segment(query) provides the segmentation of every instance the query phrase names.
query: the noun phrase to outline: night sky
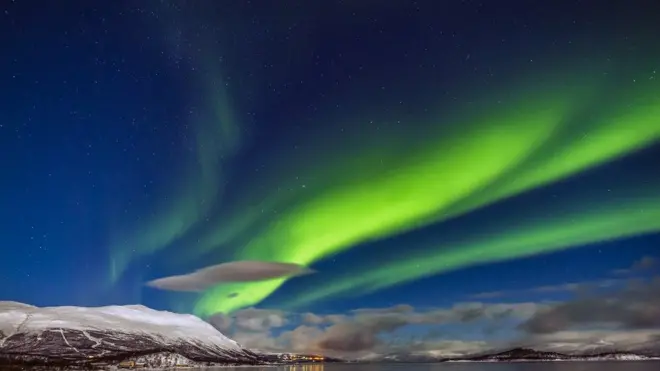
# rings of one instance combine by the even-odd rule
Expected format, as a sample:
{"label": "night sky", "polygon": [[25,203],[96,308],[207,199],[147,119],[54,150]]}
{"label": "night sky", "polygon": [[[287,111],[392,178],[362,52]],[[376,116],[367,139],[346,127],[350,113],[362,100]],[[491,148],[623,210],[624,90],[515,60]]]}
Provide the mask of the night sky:
{"label": "night sky", "polygon": [[[410,349],[450,354],[521,342],[560,347],[620,346],[660,340],[660,45],[660,18],[654,1],[538,1],[167,1],[14,1],[0,1],[0,249],[0,298],[42,306],[135,304],[211,317],[217,327],[247,345],[261,349],[377,353]],[[169,292],[146,287],[144,282],[234,260],[258,260],[294,263],[312,267],[316,273],[295,278],[219,285],[201,294]]]}

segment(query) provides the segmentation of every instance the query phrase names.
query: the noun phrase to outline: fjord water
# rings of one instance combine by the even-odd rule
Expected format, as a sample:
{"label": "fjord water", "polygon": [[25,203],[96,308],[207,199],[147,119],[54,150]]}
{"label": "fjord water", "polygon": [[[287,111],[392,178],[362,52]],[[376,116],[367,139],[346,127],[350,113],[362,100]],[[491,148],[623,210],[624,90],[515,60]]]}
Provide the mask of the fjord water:
{"label": "fjord water", "polygon": [[246,367],[218,368],[213,371],[239,370],[244,371],[364,371],[656,371],[660,370],[660,361],[646,361],[636,362],[632,361],[600,362],[531,362],[509,363],[403,363],[389,364],[385,363],[377,364],[326,364],[267,367]]}

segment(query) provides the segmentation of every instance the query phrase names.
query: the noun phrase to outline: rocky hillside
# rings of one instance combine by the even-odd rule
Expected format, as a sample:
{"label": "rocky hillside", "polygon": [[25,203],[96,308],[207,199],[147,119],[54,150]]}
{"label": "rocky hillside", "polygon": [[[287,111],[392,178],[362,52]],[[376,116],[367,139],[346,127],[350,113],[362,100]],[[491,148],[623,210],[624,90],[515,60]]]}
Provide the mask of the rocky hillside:
{"label": "rocky hillside", "polygon": [[113,365],[127,365],[147,367],[157,367],[219,365],[254,365],[270,363],[267,358],[244,348],[234,341],[226,337],[206,322],[194,316],[153,310],[143,306],[113,306],[92,308],[78,307],[49,307],[41,308],[13,302],[0,302],[0,365],[22,367],[27,365],[50,367],[77,368],[101,368]]}

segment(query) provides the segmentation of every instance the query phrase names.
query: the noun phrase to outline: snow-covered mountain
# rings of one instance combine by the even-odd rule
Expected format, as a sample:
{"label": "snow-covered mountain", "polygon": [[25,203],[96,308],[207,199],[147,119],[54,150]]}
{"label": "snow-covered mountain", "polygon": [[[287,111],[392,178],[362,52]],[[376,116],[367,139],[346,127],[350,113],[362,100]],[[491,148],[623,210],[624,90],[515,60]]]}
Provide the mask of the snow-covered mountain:
{"label": "snow-covered mountain", "polygon": [[179,365],[261,364],[269,363],[267,358],[246,349],[225,336],[208,323],[195,316],[154,310],[140,305],[95,307],[37,307],[15,302],[0,302],[0,365],[20,365],[24,364],[73,367],[115,365],[126,363],[148,367],[169,367]]}
{"label": "snow-covered mountain", "polygon": [[659,358],[651,354],[644,354],[625,352],[613,352],[594,354],[577,354],[569,355],[555,352],[539,351],[527,348],[516,348],[506,351],[497,353],[450,359],[446,361],[461,361],[484,362],[509,362],[532,361],[590,361],[613,360],[629,361],[656,360]]}
{"label": "snow-covered mountain", "polygon": [[438,362],[538,362],[561,361],[599,361],[606,360],[631,361],[654,360],[660,360],[660,356],[654,353],[613,352],[589,354],[566,354],[554,352],[539,351],[527,348],[516,348],[505,351],[480,354],[481,355],[449,356],[436,356],[428,354],[397,353],[375,356],[358,360],[365,362],[398,362],[402,363],[417,362],[431,363]]}

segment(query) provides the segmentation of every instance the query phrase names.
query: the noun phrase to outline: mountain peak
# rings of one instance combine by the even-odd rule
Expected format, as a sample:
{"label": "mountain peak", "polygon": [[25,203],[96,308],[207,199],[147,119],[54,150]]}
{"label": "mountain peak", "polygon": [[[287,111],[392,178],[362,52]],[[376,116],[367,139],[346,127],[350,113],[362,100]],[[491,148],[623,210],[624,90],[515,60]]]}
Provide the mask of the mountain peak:
{"label": "mountain peak", "polygon": [[0,302],[0,365],[7,363],[28,362],[40,365],[87,365],[91,363],[113,365],[124,361],[142,363],[148,366],[163,367],[183,364],[191,366],[203,364],[268,364],[264,357],[244,348],[221,333],[211,325],[195,316],[156,310],[140,305],[94,307],[94,308],[69,306],[55,307],[37,307],[15,302]]}

